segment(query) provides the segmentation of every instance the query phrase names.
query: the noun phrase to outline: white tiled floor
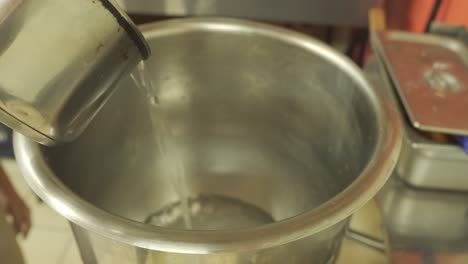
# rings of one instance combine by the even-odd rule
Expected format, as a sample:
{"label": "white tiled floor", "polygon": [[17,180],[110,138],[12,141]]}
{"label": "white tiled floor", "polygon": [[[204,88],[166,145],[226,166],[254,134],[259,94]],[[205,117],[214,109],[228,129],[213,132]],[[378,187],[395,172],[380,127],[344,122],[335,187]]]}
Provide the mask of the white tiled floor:
{"label": "white tiled floor", "polygon": [[[72,233],[67,221],[45,204],[39,203],[37,198],[27,185],[24,180],[14,160],[5,160],[1,162],[5,170],[10,177],[17,190],[30,207],[32,214],[32,218],[33,226],[28,237],[24,240],[20,239],[20,243],[26,260],[26,264],[82,264],[76,244],[73,238]],[[377,252],[349,239],[345,239],[342,246],[340,255],[336,264],[360,263],[365,264],[386,264],[387,260],[384,254]],[[383,237],[381,222],[376,206],[374,202],[371,202],[355,215],[351,224],[355,229],[382,239]]]}
{"label": "white tiled floor", "polygon": [[28,237],[25,239],[19,238],[19,242],[22,249],[27,264],[82,264],[76,244],[74,241],[71,230],[67,221],[44,203],[40,203],[37,198],[27,185],[22,176],[14,160],[2,160],[2,164],[7,174],[13,183],[17,191],[22,197],[31,209],[32,219],[32,227]]}

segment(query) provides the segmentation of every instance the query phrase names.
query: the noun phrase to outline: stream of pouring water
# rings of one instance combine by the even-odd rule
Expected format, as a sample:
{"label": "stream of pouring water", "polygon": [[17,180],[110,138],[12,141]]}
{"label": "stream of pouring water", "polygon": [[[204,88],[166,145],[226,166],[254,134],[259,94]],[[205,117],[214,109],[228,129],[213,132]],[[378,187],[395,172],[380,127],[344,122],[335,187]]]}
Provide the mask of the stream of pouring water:
{"label": "stream of pouring water", "polygon": [[164,171],[168,174],[167,176],[171,178],[171,182],[180,199],[180,207],[185,229],[193,229],[191,214],[189,210],[189,195],[186,186],[185,171],[182,158],[182,154],[177,145],[177,138],[172,128],[167,121],[164,102],[157,97],[158,87],[154,86],[150,78],[150,74],[144,62],[140,62],[136,71],[130,75],[135,84],[142,92],[147,102],[149,111],[151,118],[151,122],[157,144],[159,150]]}
{"label": "stream of pouring water", "polygon": [[150,214],[145,221],[145,223],[154,225],[181,229],[212,230],[220,230],[246,228],[275,222],[269,213],[258,207],[240,200],[213,194],[199,194],[195,197],[189,197],[186,172],[184,164],[184,154],[180,147],[180,137],[170,121],[170,105],[163,95],[160,87],[153,85],[151,78],[151,72],[144,63],[140,63],[136,71],[130,75],[135,84],[142,93],[147,104],[160,158],[159,162],[161,170],[169,180],[178,196],[179,201],[167,205]]}

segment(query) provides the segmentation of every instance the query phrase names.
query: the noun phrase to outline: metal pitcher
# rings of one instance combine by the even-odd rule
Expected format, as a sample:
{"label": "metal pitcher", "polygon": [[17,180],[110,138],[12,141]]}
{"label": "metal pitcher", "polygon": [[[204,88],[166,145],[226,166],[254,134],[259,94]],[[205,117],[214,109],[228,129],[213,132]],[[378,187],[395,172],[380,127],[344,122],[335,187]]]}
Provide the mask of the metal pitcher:
{"label": "metal pitcher", "polygon": [[120,8],[111,0],[2,0],[0,6],[0,121],[32,139],[43,144],[49,145],[74,140],[85,128],[114,90],[116,82],[133,68],[141,60],[149,56],[150,50],[140,32]]}

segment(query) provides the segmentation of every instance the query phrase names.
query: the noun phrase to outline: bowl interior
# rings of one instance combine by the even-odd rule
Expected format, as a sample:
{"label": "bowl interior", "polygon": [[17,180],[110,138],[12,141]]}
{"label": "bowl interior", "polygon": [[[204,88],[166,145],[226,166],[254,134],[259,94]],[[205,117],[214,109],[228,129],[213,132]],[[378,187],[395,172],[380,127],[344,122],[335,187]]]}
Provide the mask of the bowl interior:
{"label": "bowl interior", "polygon": [[[374,106],[365,90],[339,64],[332,62],[306,45],[263,32],[232,26],[196,26],[178,30],[167,30],[146,37],[154,55],[145,63],[145,70],[133,72],[136,80],[143,73],[157,103],[156,107],[150,106],[146,96],[130,76],[121,82],[118,89],[82,136],[72,144],[42,149],[51,167],[62,182],[82,198],[111,213],[141,222],[177,227],[181,222],[178,212],[187,208],[192,213],[200,213],[194,228],[206,229],[241,228],[285,219],[312,210],[349,186],[359,175],[369,161],[376,146],[378,131]],[[221,223],[214,219],[229,219],[228,223]],[[181,197],[188,197],[187,204],[181,203]]]}

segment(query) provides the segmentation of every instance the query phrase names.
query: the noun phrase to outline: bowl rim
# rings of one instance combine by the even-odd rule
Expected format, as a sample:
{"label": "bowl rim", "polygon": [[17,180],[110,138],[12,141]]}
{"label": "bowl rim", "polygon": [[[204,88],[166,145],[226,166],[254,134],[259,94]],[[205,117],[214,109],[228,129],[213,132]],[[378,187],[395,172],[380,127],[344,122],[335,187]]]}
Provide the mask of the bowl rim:
{"label": "bowl rim", "polygon": [[142,25],[143,35],[148,39],[171,34],[178,34],[190,30],[231,30],[259,34],[284,41],[319,54],[348,74],[366,93],[375,111],[377,129],[377,142],[370,159],[363,171],[349,186],[320,206],[287,219],[261,226],[237,230],[209,231],[179,230],[147,225],[112,214],[91,204],[78,196],[62,183],[47,164],[39,144],[18,133],[14,134],[14,150],[20,169],[29,185],[46,203],[71,222],[87,230],[117,241],[146,249],[177,253],[202,254],[229,252],[249,251],[273,247],[291,242],[314,234],[346,220],[354,212],[368,202],[384,184],[394,169],[400,152],[402,141],[402,126],[396,109],[379,94],[369,83],[361,70],[349,59],[325,44],[309,36],[275,26],[256,22],[229,18],[204,17],[176,19]]}

